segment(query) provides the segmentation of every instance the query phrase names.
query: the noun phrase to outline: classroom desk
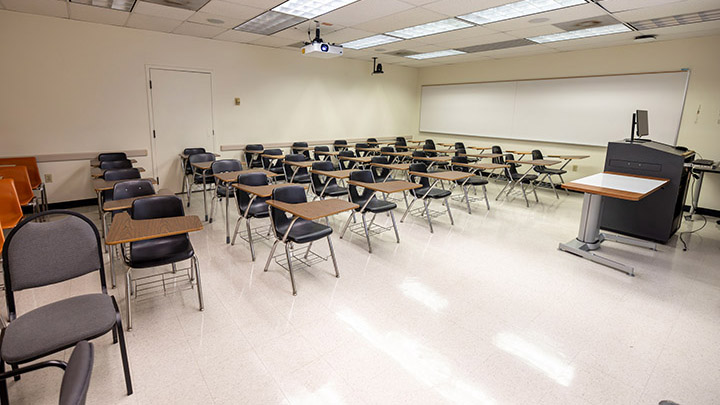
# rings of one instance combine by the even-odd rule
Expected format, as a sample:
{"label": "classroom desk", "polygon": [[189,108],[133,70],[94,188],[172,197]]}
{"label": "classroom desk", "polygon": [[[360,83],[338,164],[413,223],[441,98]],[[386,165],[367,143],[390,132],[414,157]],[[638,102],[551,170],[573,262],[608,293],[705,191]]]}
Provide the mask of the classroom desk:
{"label": "classroom desk", "polygon": [[338,151],[314,151],[314,152],[316,155],[325,156],[325,160],[331,160],[332,157],[336,157],[338,156],[340,152]]}
{"label": "classroom desk", "polygon": [[467,146],[466,149],[480,150],[482,151],[486,150],[490,150],[493,148],[491,147],[487,147],[471,146]]}
{"label": "classroom desk", "polygon": [[343,156],[339,156],[338,158],[339,160],[343,160],[355,162],[358,166],[363,167],[367,164],[371,162],[372,158],[368,156],[362,156],[364,157],[357,156],[353,157]]}
{"label": "classroom desk", "polygon": [[412,159],[415,160],[420,160],[425,161],[430,163],[427,169],[429,171],[436,163],[449,162],[451,161],[451,157],[447,156],[427,157],[421,157],[413,156]]}
{"label": "classroom desk", "polygon": [[[375,192],[379,192],[385,195],[394,193],[403,192],[422,187],[422,185],[417,183],[400,180],[390,182],[374,183],[361,182],[352,180],[349,180],[348,184],[364,188],[372,191],[372,193],[367,199],[364,205],[360,208],[359,213],[364,215],[367,205],[373,200]],[[369,253],[372,253],[369,229],[365,224],[365,219],[363,215],[363,225],[365,232]],[[389,211],[393,225],[397,243],[400,243],[399,235],[392,210]],[[340,238],[342,239],[350,223],[352,216],[349,216],[343,228]],[[372,227],[372,219],[369,226]]]}
{"label": "classroom desk", "polygon": [[[100,163],[100,161],[96,158],[94,158],[90,160],[90,166],[93,167],[99,167]],[[138,163],[136,159],[129,159],[132,164]]]}
{"label": "classroom desk", "polygon": [[[179,155],[181,159],[187,160],[190,155],[185,154],[181,153]],[[217,153],[209,152],[204,152],[207,153],[214,153],[212,154],[216,157],[220,157],[221,155]]]}
{"label": "classroom desk", "polygon": [[289,180],[287,180],[288,183],[292,183],[294,179],[296,174],[300,168],[307,168],[307,169],[311,168],[313,163],[318,162],[313,160],[297,161],[289,161],[284,158],[283,162],[288,165],[292,167],[293,173]]}
{"label": "classroom desk", "polygon": [[393,158],[392,162],[390,163],[394,163],[397,161],[402,159],[403,158],[408,158],[412,157],[412,152],[407,151],[405,152],[381,152],[381,155],[392,156]]}
{"label": "classroom desk", "polygon": [[454,147],[456,145],[453,143],[447,143],[437,142],[436,145],[444,146],[450,148]]}
{"label": "classroom desk", "polygon": [[207,198],[206,193],[207,187],[206,181],[207,171],[210,170],[212,165],[215,161],[206,161],[202,162],[195,162],[190,165],[195,169],[200,169],[203,180],[203,201],[204,207],[205,221],[208,221],[207,202]]}
{"label": "classroom desk", "polygon": [[613,234],[600,233],[600,218],[602,203],[602,197],[616,198],[632,201],[638,201],[653,193],[669,182],[669,180],[609,172],[603,172],[562,184],[563,188],[584,193],[583,209],[577,238],[565,243],[560,243],[558,249],[584,258],[591,261],[622,271],[630,276],[634,276],[634,268],[624,264],[593,253],[591,251],[599,249],[602,241],[609,240],[655,250],[658,250],[655,243]]}
{"label": "classroom desk", "polygon": [[[90,174],[91,172],[91,177],[96,178],[102,177],[107,169],[101,169],[98,167],[91,167]],[[134,167],[140,172],[145,172],[145,169],[142,167]]]}
{"label": "classroom desk", "polygon": [[261,157],[268,159],[268,166],[270,167],[265,167],[265,163],[264,159],[262,162],[263,166],[264,169],[268,169],[274,165],[279,161],[285,158],[285,155],[275,155],[263,153],[262,155],[261,153]]}
{"label": "classroom desk", "polygon": [[[389,170],[402,171],[406,172],[409,171],[410,164],[408,163],[392,163],[388,164],[378,163],[370,163],[370,166],[389,169]],[[387,179],[391,177],[389,176],[388,176],[383,179],[383,183],[387,182]]]}
{"label": "classroom desk", "polygon": [[426,140],[407,140],[406,143],[412,143],[419,144],[423,143],[424,145],[425,141]]}
{"label": "classroom desk", "polygon": [[376,147],[367,148],[365,147],[355,147],[356,151],[360,152],[364,152],[363,156],[367,156],[373,154],[379,154],[381,151],[381,149]]}
{"label": "classroom desk", "polygon": [[548,157],[552,158],[556,158],[561,159],[566,161],[563,164],[559,169],[560,170],[564,169],[571,161],[576,160],[585,159],[591,157],[588,155],[548,155]]}
{"label": "classroom desk", "polygon": [[256,160],[260,159],[260,156],[264,154],[264,150],[250,150],[244,149],[243,152],[247,154],[251,154],[251,161],[246,163],[248,167],[252,167],[252,165]]}
{"label": "classroom desk", "polygon": [[[351,173],[358,170],[356,169],[334,170],[330,171],[318,170],[311,169],[310,172],[319,175],[340,180],[349,178]],[[321,194],[317,194],[317,190],[315,190],[314,183],[312,186],[315,193],[322,199],[325,192],[329,183],[327,180],[320,193]]]}
{"label": "classroom desk", "polygon": [[[521,177],[517,180],[508,179],[510,180],[501,191],[496,198],[497,201],[507,188],[507,192],[505,196],[506,199],[517,184],[521,184],[522,182],[528,175],[533,168],[537,166],[549,166],[561,163],[559,160],[537,159],[523,161],[519,160],[507,160],[505,163],[521,165],[528,165],[530,166],[527,171],[523,173]],[[534,194],[537,202],[539,202],[535,189],[537,184],[533,184],[532,191]],[[523,194],[525,195],[526,205],[529,208],[529,202],[523,188]]]}
{"label": "classroom desk", "polygon": [[451,149],[442,150],[434,149],[423,149],[423,151],[428,152],[446,155],[449,154],[453,154],[457,152],[457,150],[453,148],[449,148]]}
{"label": "classroom desk", "polygon": [[524,151],[511,150],[507,150],[506,153],[511,153],[517,155],[519,155],[518,161],[523,159],[525,155],[532,155],[532,152]]}
{"label": "classroom desk", "polygon": [[481,154],[470,154],[466,153],[464,154],[460,154],[460,156],[464,156],[469,157],[482,159],[487,158],[496,158],[504,156],[504,154],[493,153],[487,154],[479,153]]}
{"label": "classroom desk", "polygon": [[[287,243],[287,238],[294,224],[301,218],[310,221],[315,221],[324,217],[328,226],[329,224],[327,217],[358,208],[360,205],[346,201],[333,198],[328,199],[294,204],[275,200],[267,200],[266,203],[275,208],[291,214],[293,217],[282,239],[278,239],[274,229],[276,240],[272,247],[264,270],[267,271],[268,268],[278,242]],[[286,251],[291,282],[293,291],[293,295],[297,295],[294,277],[292,270],[292,259],[286,245]],[[327,238],[337,278],[339,273],[337,262],[334,255],[334,251],[330,236],[328,234]],[[307,252],[310,253],[310,245]]]}
{"label": "classroom desk", "polygon": [[314,147],[310,146],[293,146],[292,145],[291,150],[296,151],[312,151]]}
{"label": "classroom desk", "polygon": [[[424,177],[435,180],[430,185],[428,189],[421,199],[428,195],[439,181],[455,181],[465,179],[474,175],[471,173],[458,171],[426,172],[418,172],[410,171],[408,174],[420,177]],[[413,195],[413,199],[407,208],[400,222],[404,222],[404,220],[410,211],[414,203],[419,198],[415,195]],[[425,215],[428,221],[431,233],[434,233],[431,221],[431,218],[428,211],[428,205],[426,202],[425,207]],[[446,201],[445,203],[448,215],[453,226],[454,222],[450,209],[449,202],[446,197]],[[467,188],[463,187],[464,196],[467,197]]]}
{"label": "classroom desk", "polygon": [[[262,173],[271,179],[279,175],[278,174],[261,168],[255,168],[239,171],[232,171],[213,174],[216,179],[216,181],[223,184],[229,192],[229,188],[231,184],[237,182],[237,177],[243,174],[254,173]],[[226,239],[226,244],[230,244],[229,227],[229,196],[225,196],[225,217]],[[212,214],[208,222],[212,223]]]}
{"label": "classroom desk", "polygon": [[[103,216],[102,209],[103,205],[102,196],[102,191],[112,190],[115,184],[126,181],[136,180],[138,179],[131,179],[111,180],[109,181],[101,178],[97,178],[92,180],[92,184],[97,197],[98,205],[98,209],[99,219],[102,220]],[[156,184],[156,178],[144,178],[145,180],[149,180],[154,184]]]}

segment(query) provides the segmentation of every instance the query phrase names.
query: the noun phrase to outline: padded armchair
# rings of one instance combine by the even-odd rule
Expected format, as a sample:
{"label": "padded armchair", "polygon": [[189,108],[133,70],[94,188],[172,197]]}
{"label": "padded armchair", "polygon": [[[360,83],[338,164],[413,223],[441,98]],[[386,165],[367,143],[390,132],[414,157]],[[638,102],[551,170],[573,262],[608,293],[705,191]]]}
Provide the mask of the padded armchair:
{"label": "padded armchair", "polygon": [[[338,197],[347,195],[349,189],[339,186],[337,183],[337,179],[328,177],[323,181],[320,177],[326,177],[315,173],[311,173],[312,187],[313,191],[319,199],[324,199],[326,197]],[[332,163],[328,161],[322,161],[320,162],[314,162],[312,166],[312,170],[330,171],[334,171],[335,169]]]}
{"label": "padded armchair", "polygon": [[[393,211],[397,206],[395,203],[378,199],[375,195],[375,191],[368,189],[364,189],[361,193],[358,186],[349,183],[349,193],[350,201],[360,206],[354,210],[361,214],[361,216],[369,253],[372,253],[369,228],[371,228],[377,214],[380,213],[388,212],[391,217],[397,243],[400,243],[399,235],[394,216]],[[370,170],[354,171],[350,175],[350,180],[367,183],[375,183],[373,174]],[[348,217],[340,237],[342,239],[350,223],[352,217]],[[374,214],[368,227],[366,219],[367,212]]]}
{"label": "padded armchair", "polygon": [[[267,272],[277,246],[281,241],[285,246],[286,257],[292,285],[293,295],[297,295],[297,291],[293,272],[292,261],[293,255],[291,251],[294,245],[311,243],[326,237],[335,270],[335,274],[339,279],[339,274],[334,249],[330,238],[332,227],[297,217],[289,217],[286,212],[270,206],[269,210],[272,226],[276,240],[273,244],[264,269]],[[305,191],[301,186],[288,186],[274,189],[271,196],[273,200],[294,204],[307,202]],[[311,244],[308,248],[308,253],[311,246]]]}
{"label": "padded armchair", "polygon": [[131,168],[133,167],[131,161],[128,159],[119,160],[101,161],[99,165],[100,169],[116,169]]}
{"label": "padded armchair", "polygon": [[[252,260],[255,261],[256,256],[252,236],[252,230],[250,220],[256,218],[265,218],[269,217],[268,205],[264,202],[269,198],[259,197],[253,194],[250,194],[234,187],[239,218],[236,223],[231,245],[235,245],[236,238],[239,232],[239,227],[242,220],[245,218],[248,241],[250,247]],[[269,184],[267,176],[263,173],[252,173],[240,174],[237,179],[237,183],[252,186],[261,186]]]}
{"label": "padded armchair", "polygon": [[[255,168],[262,167],[262,162],[259,154],[245,152],[246,164],[248,168]],[[265,147],[261,144],[248,144],[245,148],[246,151],[263,151]]]}
{"label": "padded armchair", "polygon": [[128,159],[126,153],[122,152],[116,152],[114,153],[102,153],[98,155],[98,161],[102,162],[105,161],[124,160]]}
{"label": "padded armchair", "polygon": [[[424,205],[424,213],[429,225],[432,234],[434,231],[432,225],[431,217],[429,211],[429,204],[431,200],[438,199],[444,199],[447,212],[451,222],[451,224],[455,224],[451,213],[448,199],[452,193],[449,190],[439,189],[433,187],[435,183],[431,185],[428,177],[419,176],[410,174],[410,181],[419,183],[422,187],[410,190],[410,192],[413,198],[406,212],[401,220],[403,222],[416,200],[422,200]],[[412,163],[408,171],[413,172],[427,173],[427,165],[423,163]]]}
{"label": "padded armchair", "polygon": [[[200,311],[204,309],[202,290],[199,269],[199,262],[187,233],[177,235],[162,237],[146,240],[131,242],[128,249],[122,249],[124,262],[128,267],[126,274],[126,301],[128,318],[127,329],[132,330],[132,313],[131,302],[132,290],[137,296],[137,288],[133,288],[133,269],[143,269],[172,264],[173,269],[172,274],[176,273],[176,263],[185,260],[191,260],[191,265],[187,272],[191,283],[196,279]],[[174,195],[159,195],[135,200],[130,211],[131,218],[137,220],[151,219],[184,216],[182,200]]]}
{"label": "padded armchair", "polygon": [[[305,184],[309,184],[311,181],[307,168],[295,166],[286,163],[283,164],[285,176],[288,182],[294,183]],[[310,159],[303,154],[290,154],[285,156],[285,161],[305,161]]]}
{"label": "padded armchair", "polygon": [[[234,192],[231,191],[226,184],[220,182],[215,179],[217,185],[211,201],[211,211],[209,221],[211,224],[214,217],[214,214],[217,203],[223,198],[230,198],[234,197]],[[242,171],[242,165],[240,161],[236,159],[224,159],[213,162],[211,169],[212,173],[214,174],[226,172]],[[263,163],[258,160],[259,165]]]}
{"label": "padded armchair", "polygon": [[[559,199],[556,186],[552,179],[552,176],[558,176],[560,180],[560,184],[565,183],[562,175],[567,173],[567,170],[559,169],[549,168],[545,166],[536,166],[532,169],[539,174],[543,175],[537,183],[541,183],[546,177],[550,183],[553,190],[557,198]],[[542,152],[536,149],[532,151],[532,160],[539,160],[544,159]],[[569,194],[568,190],[565,189],[566,194]]]}
{"label": "padded armchair", "polygon": [[[114,344],[119,342],[127,392],[130,396],[133,391],[121,317],[114,297],[107,294],[103,254],[98,229],[87,217],[72,211],[62,210],[52,210],[27,217],[9,233],[2,253],[7,311],[10,322],[0,337],[0,372],[5,372],[5,362],[15,370],[21,365],[75,346],[78,342],[94,339],[112,331]],[[15,292],[51,285],[96,272],[99,276],[100,292],[75,296],[46,304],[17,316]],[[7,401],[7,384],[3,379],[0,383],[0,396]],[[56,220],[46,220],[49,216],[60,217]]]}

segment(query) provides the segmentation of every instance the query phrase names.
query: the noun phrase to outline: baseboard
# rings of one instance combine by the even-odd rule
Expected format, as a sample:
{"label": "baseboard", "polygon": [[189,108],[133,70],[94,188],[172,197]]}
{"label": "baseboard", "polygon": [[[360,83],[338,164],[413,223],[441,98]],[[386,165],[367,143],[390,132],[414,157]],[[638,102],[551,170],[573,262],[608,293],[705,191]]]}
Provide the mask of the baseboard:
{"label": "baseboard", "polygon": [[[696,211],[697,214],[708,216],[716,217],[720,218],[720,210],[698,207]],[[686,205],[685,205],[683,210],[686,212],[690,212],[690,206]]]}

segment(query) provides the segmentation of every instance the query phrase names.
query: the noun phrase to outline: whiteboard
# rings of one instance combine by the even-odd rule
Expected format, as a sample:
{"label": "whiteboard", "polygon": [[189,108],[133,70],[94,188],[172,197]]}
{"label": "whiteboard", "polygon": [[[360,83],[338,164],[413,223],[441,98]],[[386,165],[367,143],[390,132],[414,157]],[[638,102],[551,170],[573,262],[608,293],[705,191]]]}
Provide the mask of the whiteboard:
{"label": "whiteboard", "polygon": [[420,131],[450,134],[606,146],[608,142],[630,137],[632,112],[639,109],[649,111],[649,139],[675,146],[681,120],[689,74],[689,70],[677,72],[570,78],[427,86],[422,87],[420,119]]}

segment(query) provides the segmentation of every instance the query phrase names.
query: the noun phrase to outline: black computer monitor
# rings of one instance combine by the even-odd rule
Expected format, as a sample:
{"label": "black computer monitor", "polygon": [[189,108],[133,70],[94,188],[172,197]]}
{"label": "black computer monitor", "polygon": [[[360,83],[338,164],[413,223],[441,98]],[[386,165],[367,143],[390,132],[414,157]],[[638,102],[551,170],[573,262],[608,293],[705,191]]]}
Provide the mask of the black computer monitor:
{"label": "black computer monitor", "polygon": [[636,112],[637,132],[637,136],[640,137],[649,135],[648,118],[648,110],[637,110]]}

